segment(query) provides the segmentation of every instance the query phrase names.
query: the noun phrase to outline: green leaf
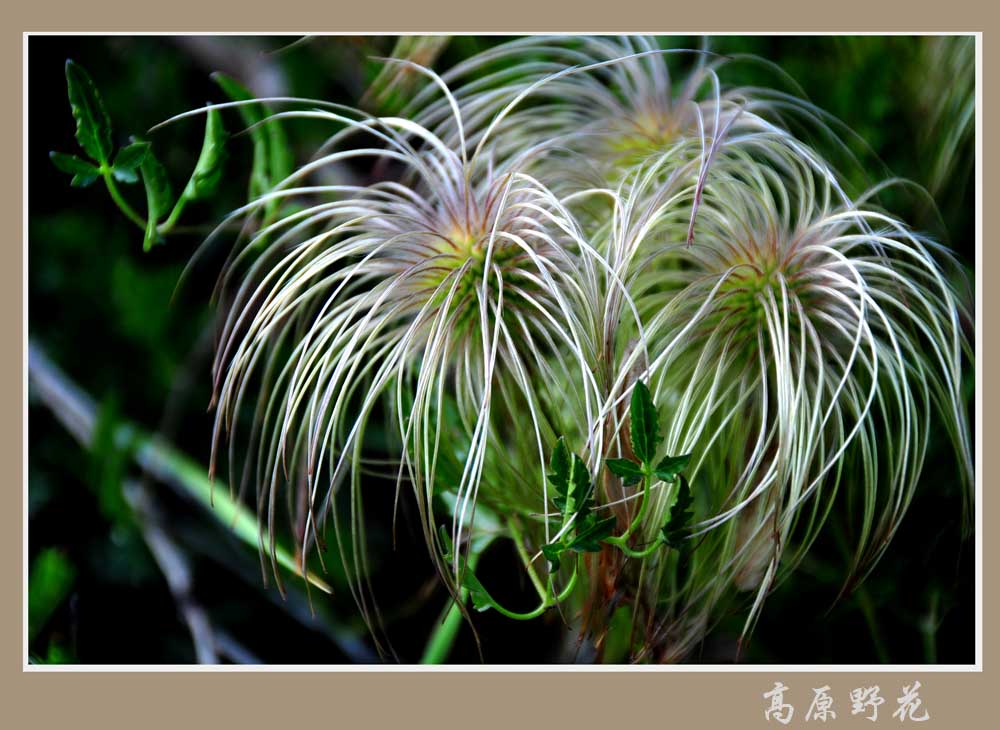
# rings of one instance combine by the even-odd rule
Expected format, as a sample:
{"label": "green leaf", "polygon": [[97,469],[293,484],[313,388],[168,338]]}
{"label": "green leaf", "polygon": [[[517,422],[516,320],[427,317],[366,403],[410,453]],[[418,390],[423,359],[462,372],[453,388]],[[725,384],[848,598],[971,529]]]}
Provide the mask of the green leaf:
{"label": "green leaf", "polygon": [[77,187],[82,188],[87,187],[97,180],[99,177],[88,173],[86,174],[80,174],[76,175],[71,179],[70,183],[72,187]]}
{"label": "green leaf", "polygon": [[[466,557],[462,556],[459,560],[460,565],[459,572],[462,587],[469,591],[469,595],[476,610],[482,612],[497,605],[494,600],[478,580],[473,571],[468,565]],[[439,525],[439,535],[443,549],[442,556],[446,563],[455,559],[453,544],[444,525]]]}
{"label": "green leaf", "polygon": [[563,498],[554,500],[559,508],[563,510],[564,518],[574,514],[586,514],[589,510],[592,502],[590,495],[592,488],[592,482],[590,473],[582,459],[577,454],[572,454],[570,473],[566,493]]}
{"label": "green leaf", "polygon": [[[269,140],[261,124],[266,118],[265,108],[261,103],[240,104],[237,109],[245,125],[249,128],[254,151],[250,182],[250,194],[253,199],[270,188],[268,169],[270,165],[269,150]],[[234,79],[222,73],[216,72],[211,77],[232,101],[242,102],[254,99],[251,93]]]}
{"label": "green leaf", "polygon": [[60,170],[72,175],[71,186],[76,187],[87,187],[100,177],[100,169],[82,158],[52,151],[50,154],[50,158],[55,166]]}
{"label": "green leaf", "polygon": [[[399,113],[404,107],[422,87],[423,77],[396,64],[388,63],[377,63],[378,73],[368,86],[361,100],[360,107],[379,116],[393,116]],[[401,36],[389,54],[392,59],[405,59],[417,62],[429,68],[452,40],[449,36],[420,36]]]}
{"label": "green leaf", "polygon": [[282,124],[277,119],[270,119],[264,126],[268,134],[269,160],[269,168],[271,182],[276,184],[291,174],[294,166],[294,161],[290,146]]}
{"label": "green leaf", "polygon": [[130,184],[138,183],[139,177],[136,171],[123,168],[121,169],[112,169],[112,174],[118,181]]}
{"label": "green leaf", "polygon": [[687,479],[683,475],[679,475],[680,485],[676,499],[671,508],[669,521],[662,529],[664,541],[668,546],[679,549],[686,546],[687,526],[693,516],[693,512],[688,509],[694,504]]}
{"label": "green leaf", "polygon": [[550,458],[550,472],[548,476],[550,482],[556,489],[559,494],[566,495],[567,491],[571,466],[571,455],[563,437],[560,437],[554,449]]}
{"label": "green leaf", "polygon": [[463,586],[468,589],[474,608],[479,612],[483,612],[498,605],[478,580],[471,569],[465,567],[463,575]]}
{"label": "green leaf", "polygon": [[688,454],[681,456],[673,457],[669,456],[665,457],[655,468],[654,473],[659,480],[666,482],[673,482],[677,477],[688,465],[692,455]]}
{"label": "green leaf", "polygon": [[121,149],[116,156],[112,168],[112,172],[117,180],[128,183],[134,183],[138,181],[138,171],[149,152],[151,145],[147,142],[135,142]]}
{"label": "green leaf", "polygon": [[561,542],[556,542],[544,545],[541,550],[544,556],[548,561],[550,565],[550,573],[556,573],[560,568],[561,564],[560,557],[566,549],[566,545]]}
{"label": "green leaf", "polygon": [[591,513],[584,518],[582,525],[578,526],[576,536],[569,544],[567,548],[577,552],[599,552],[601,548],[601,542],[612,535],[617,519],[613,516],[598,520],[595,514]]}
{"label": "green leaf", "polygon": [[634,453],[644,466],[650,466],[660,442],[658,419],[657,413],[649,390],[643,382],[639,381],[634,385],[631,403],[631,440]]}
{"label": "green leaf", "polygon": [[51,160],[55,166],[61,171],[71,175],[92,174],[96,177],[100,175],[100,169],[91,163],[77,156],[51,151],[49,154]]}
{"label": "green leaf", "polygon": [[207,113],[206,129],[202,148],[194,170],[183,192],[183,197],[189,200],[197,200],[207,198],[215,192],[221,179],[226,155],[225,143],[228,136],[222,125],[220,113],[215,109],[209,109]]}
{"label": "green leaf", "polygon": [[563,438],[560,438],[550,458],[550,473],[547,478],[556,490],[558,496],[553,498],[553,502],[563,514],[564,521],[570,516],[580,511],[589,509],[589,497],[592,487],[591,474],[580,457],[570,452]]}
{"label": "green leaf", "polygon": [[157,231],[157,224],[161,218],[170,208],[172,200],[172,192],[170,183],[165,170],[150,148],[140,166],[145,187],[147,202],[147,226],[144,241],[144,250],[149,251],[156,243],[160,242],[160,237]]}
{"label": "green leaf", "polygon": [[444,525],[439,525],[439,535],[442,545],[442,555],[446,561],[453,559],[453,544],[446,528]]}
{"label": "green leaf", "polygon": [[[216,72],[210,76],[232,101],[250,101],[255,98],[249,90],[231,77],[220,72]],[[248,127],[260,123],[266,118],[265,107],[260,103],[244,104],[237,107],[238,111]]]}
{"label": "green leaf", "polygon": [[[271,190],[273,186],[289,174],[293,163],[284,131],[279,121],[268,117],[267,107],[261,103],[239,105],[238,110],[249,130],[254,150],[249,192],[251,199],[255,199]],[[216,73],[211,76],[232,101],[251,101],[254,97],[248,90],[233,79],[221,73]],[[280,204],[281,200],[274,200],[266,206],[265,217],[269,218]]]}
{"label": "green leaf", "polygon": [[29,642],[34,639],[69,593],[75,577],[75,569],[66,556],[57,549],[47,548],[38,554],[31,564],[28,585],[28,608]]}
{"label": "green leaf", "polygon": [[138,141],[130,144],[120,150],[114,160],[113,167],[117,169],[128,169],[133,170],[138,168],[142,164],[150,150],[150,142]]}
{"label": "green leaf", "polygon": [[83,68],[71,60],[67,60],[65,67],[69,102],[76,124],[76,138],[83,149],[93,159],[105,166],[109,162],[112,150],[112,138],[110,121],[96,86],[91,78]]}
{"label": "green leaf", "polygon": [[607,459],[606,464],[611,472],[622,479],[625,485],[631,485],[640,481],[645,476],[641,466],[630,460],[626,459]]}

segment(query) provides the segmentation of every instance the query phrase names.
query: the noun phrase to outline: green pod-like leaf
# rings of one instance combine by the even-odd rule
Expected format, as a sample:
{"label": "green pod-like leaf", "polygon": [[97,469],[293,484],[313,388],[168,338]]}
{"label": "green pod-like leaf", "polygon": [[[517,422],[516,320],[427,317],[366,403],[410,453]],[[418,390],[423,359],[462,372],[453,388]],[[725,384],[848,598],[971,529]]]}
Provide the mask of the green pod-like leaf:
{"label": "green pod-like leaf", "polygon": [[[238,109],[244,122],[248,127],[254,150],[249,192],[250,198],[255,199],[268,192],[278,183],[290,174],[294,163],[286,135],[280,122],[269,115],[267,108],[262,102],[239,105]],[[216,72],[211,76],[231,100],[245,102],[255,99],[250,91],[230,77]],[[281,202],[278,198],[269,202],[265,208],[265,218],[271,219]]]}
{"label": "green pod-like leaf", "polygon": [[160,239],[157,229],[157,223],[170,208],[173,199],[171,186],[165,170],[150,148],[140,166],[145,189],[147,201],[147,225],[144,240],[144,250],[149,251]]}
{"label": "green pod-like leaf", "polygon": [[294,165],[294,160],[284,127],[277,119],[271,119],[264,124],[268,134],[269,172],[272,184],[279,183],[292,173]]}
{"label": "green pod-like leaf", "polygon": [[[270,139],[262,123],[266,118],[265,107],[259,102],[242,104],[237,107],[243,121],[248,127],[254,151],[250,180],[250,198],[257,198],[271,188],[270,164]],[[230,77],[221,73],[213,73],[212,78],[232,101],[241,102],[251,101],[255,98],[246,88]]]}
{"label": "green pod-like leaf", "polygon": [[207,198],[215,192],[221,179],[226,156],[225,143],[228,135],[223,127],[220,113],[215,109],[209,109],[207,113],[206,129],[202,148],[194,170],[184,190],[183,197],[189,200],[197,200]]}

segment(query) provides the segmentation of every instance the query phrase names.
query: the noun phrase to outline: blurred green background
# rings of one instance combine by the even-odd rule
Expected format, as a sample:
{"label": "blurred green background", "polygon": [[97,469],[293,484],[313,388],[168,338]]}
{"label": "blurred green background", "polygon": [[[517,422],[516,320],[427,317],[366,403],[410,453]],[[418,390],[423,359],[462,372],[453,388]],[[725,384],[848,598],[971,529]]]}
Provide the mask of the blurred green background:
{"label": "blurred green background", "polygon": [[[94,401],[98,414],[93,441],[84,448],[53,416],[34,390],[29,394],[29,653],[36,663],[185,663],[197,660],[192,632],[203,631],[214,657],[223,662],[332,663],[377,660],[348,590],[331,574],[332,598],[286,574],[287,597],[262,580],[258,556],[183,490],[141,472],[109,434],[121,418],[154,432],[202,465],[208,465],[212,418],[208,411],[215,314],[209,298],[226,253],[225,246],[209,247],[178,290],[180,275],[205,236],[226,212],[245,202],[253,148],[246,134],[231,139],[223,189],[209,201],[192,205],[166,244],[143,253],[141,232],[119,213],[100,184],[79,190],[48,161],[49,150],[77,151],[63,68],[67,57],[87,68],[104,97],[118,146],[174,114],[224,98],[208,75],[223,70],[260,95],[291,95],[355,104],[397,104],[407,91],[365,96],[381,69],[371,57],[390,55],[399,40],[394,37],[31,37],[29,41],[29,330],[32,344]],[[907,37],[710,37],[707,47],[718,52],[756,54],[779,67],[811,101],[858,134],[848,145],[875,180],[890,172],[921,185],[887,202],[898,214],[950,244],[970,276],[975,267],[973,125],[961,117],[974,95],[972,41]],[[942,437],[931,444],[922,485],[892,547],[862,588],[837,601],[847,557],[834,523],[795,576],[774,592],[740,661],[776,663],[970,663],[974,661],[974,540],[963,538],[961,497],[948,444]],[[390,531],[393,485],[372,483],[369,513],[374,586],[399,661],[416,661],[444,603],[419,535],[406,528],[404,502],[395,550]],[[556,614],[526,624],[485,613],[476,617],[486,661],[529,663],[587,659]],[[201,120],[175,123],[149,136],[176,189],[183,186],[201,147]],[[714,630],[690,662],[732,662],[743,617],[736,612]],[[454,37],[437,49],[437,71],[501,41],[500,37]],[[286,129],[295,159],[303,162],[323,139],[323,128],[299,123]],[[509,591],[529,590],[506,572],[504,554],[487,553],[480,569]],[[451,660],[479,661],[470,630],[463,626]],[[663,38],[663,46],[700,47],[699,38]],[[122,186],[136,208],[143,210],[142,186]],[[188,582],[169,585],[163,561]],[[236,115],[223,117],[230,132],[242,128]],[[966,394],[970,418],[974,394],[970,372]],[[762,69],[747,66],[747,84]],[[765,81],[787,81],[767,70]]]}

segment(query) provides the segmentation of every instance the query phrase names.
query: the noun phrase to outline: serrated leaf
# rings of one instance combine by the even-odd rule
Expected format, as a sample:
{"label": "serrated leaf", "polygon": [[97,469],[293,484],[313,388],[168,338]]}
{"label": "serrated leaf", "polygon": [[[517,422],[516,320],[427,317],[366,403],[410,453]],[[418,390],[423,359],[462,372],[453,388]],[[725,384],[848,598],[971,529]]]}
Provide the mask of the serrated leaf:
{"label": "serrated leaf", "polygon": [[55,167],[61,171],[73,176],[70,183],[74,187],[87,187],[99,178],[101,174],[100,169],[91,163],[79,157],[62,153],[51,151],[49,156]]}
{"label": "serrated leaf", "polygon": [[115,178],[125,183],[136,183],[139,178],[138,171],[149,152],[150,146],[149,142],[135,142],[121,149],[115,157],[112,169]]}
{"label": "serrated leaf", "polygon": [[688,509],[694,504],[687,479],[683,475],[679,475],[680,483],[676,499],[670,510],[670,517],[666,525],[662,529],[664,541],[668,546],[678,549],[685,546],[685,540],[688,530],[687,526],[693,516],[693,512]]}
{"label": "serrated leaf", "polygon": [[665,482],[673,482],[677,477],[688,465],[691,458],[691,454],[673,457],[668,456],[659,462],[654,471],[657,478]]}
{"label": "serrated leaf", "polygon": [[597,552],[601,550],[601,541],[612,535],[617,519],[613,516],[598,520],[595,514],[590,513],[584,520],[584,524],[578,527],[576,537],[569,543],[568,548],[576,552]]}
{"label": "serrated leaf", "polygon": [[77,187],[81,188],[89,186],[99,178],[99,175],[88,173],[75,174],[70,183],[72,187]]}
{"label": "serrated leaf", "polygon": [[550,573],[556,573],[560,568],[561,564],[560,557],[566,548],[565,544],[561,542],[557,542],[543,545],[541,550],[544,556],[548,561],[550,565]]}
{"label": "serrated leaf", "polygon": [[226,155],[225,144],[228,135],[222,125],[220,113],[215,109],[208,109],[205,134],[202,148],[194,170],[183,192],[183,196],[189,200],[198,200],[211,196],[216,190],[221,179]]}
{"label": "serrated leaf", "polygon": [[[459,557],[460,566],[461,586],[469,591],[469,595],[472,600],[474,608],[479,611],[484,611],[494,606],[495,602],[476,577],[473,570],[469,568],[465,557]],[[442,557],[447,562],[451,562],[455,557],[453,544],[444,525],[440,525],[438,533],[442,543],[443,551]]]}
{"label": "serrated leaf", "polygon": [[589,511],[591,500],[589,499],[592,488],[592,480],[591,475],[585,463],[578,455],[573,454],[570,475],[569,493],[567,497],[565,508],[566,514],[576,514],[583,517]]}
{"label": "serrated leaf", "polygon": [[157,229],[157,224],[162,216],[169,210],[172,202],[172,192],[170,183],[165,170],[150,148],[140,166],[145,187],[147,202],[147,226],[144,241],[144,250],[149,251],[160,239]]}
{"label": "serrated leaf", "polygon": [[637,381],[633,389],[630,412],[631,441],[634,453],[644,466],[651,464],[660,442],[658,416],[649,390],[643,382]]}
{"label": "serrated leaf", "polygon": [[565,497],[568,492],[569,475],[571,468],[571,455],[564,438],[560,437],[551,455],[550,460],[548,479],[551,485],[556,489],[557,493]]}
{"label": "serrated leaf", "polygon": [[83,68],[71,60],[67,60],[65,67],[69,103],[76,123],[76,138],[83,149],[91,158],[103,165],[108,164],[112,151],[112,138],[110,121],[97,88],[90,76]]}
{"label": "serrated leaf", "polygon": [[642,480],[644,473],[640,465],[628,459],[607,459],[606,464],[611,472],[622,479],[625,485],[632,485]]}
{"label": "serrated leaf", "polygon": [[91,163],[77,156],[51,151],[49,154],[51,160],[56,168],[65,173],[73,175],[93,175],[95,178],[100,175],[100,169]]}
{"label": "serrated leaf", "polygon": [[469,595],[476,610],[482,612],[494,607],[497,604],[475,575],[474,571],[467,567],[463,559],[461,568],[462,582],[462,586],[469,590]]}
{"label": "serrated leaf", "polygon": [[134,142],[121,149],[115,157],[113,165],[114,169],[126,169],[133,170],[139,168],[150,151],[150,142],[138,141],[140,142]]}

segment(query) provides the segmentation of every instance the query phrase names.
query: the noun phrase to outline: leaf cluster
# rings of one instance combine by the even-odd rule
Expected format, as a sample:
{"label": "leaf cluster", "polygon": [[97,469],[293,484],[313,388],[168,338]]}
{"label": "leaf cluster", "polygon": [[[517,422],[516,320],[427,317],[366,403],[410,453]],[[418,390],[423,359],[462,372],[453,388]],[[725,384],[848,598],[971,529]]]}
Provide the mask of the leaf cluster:
{"label": "leaf cluster", "polygon": [[[179,196],[175,198],[166,170],[157,158],[149,142],[134,137],[115,154],[112,125],[99,91],[91,76],[79,64],[67,59],[65,70],[69,103],[76,125],[75,137],[86,157],[52,151],[49,157],[58,169],[72,176],[71,186],[86,187],[102,177],[113,200],[127,216],[144,230],[144,250],[149,251],[173,227],[187,203],[212,197],[219,185],[226,157],[225,144],[228,137],[217,110],[208,109],[203,145],[191,176]],[[147,209],[145,218],[136,213],[121,195],[116,183],[135,184],[141,179],[144,185]]]}
{"label": "leaf cluster", "polygon": [[614,517],[599,518],[593,510],[595,505],[593,497],[594,487],[592,477],[583,460],[578,455],[570,453],[564,438],[560,438],[550,458],[550,470],[547,476],[549,483],[557,493],[553,503],[561,510],[563,526],[573,521],[572,534],[560,540],[543,546],[542,551],[549,563],[552,572],[559,570],[561,564],[560,557],[566,550],[578,553],[600,551],[602,541],[612,534],[616,521]]}

